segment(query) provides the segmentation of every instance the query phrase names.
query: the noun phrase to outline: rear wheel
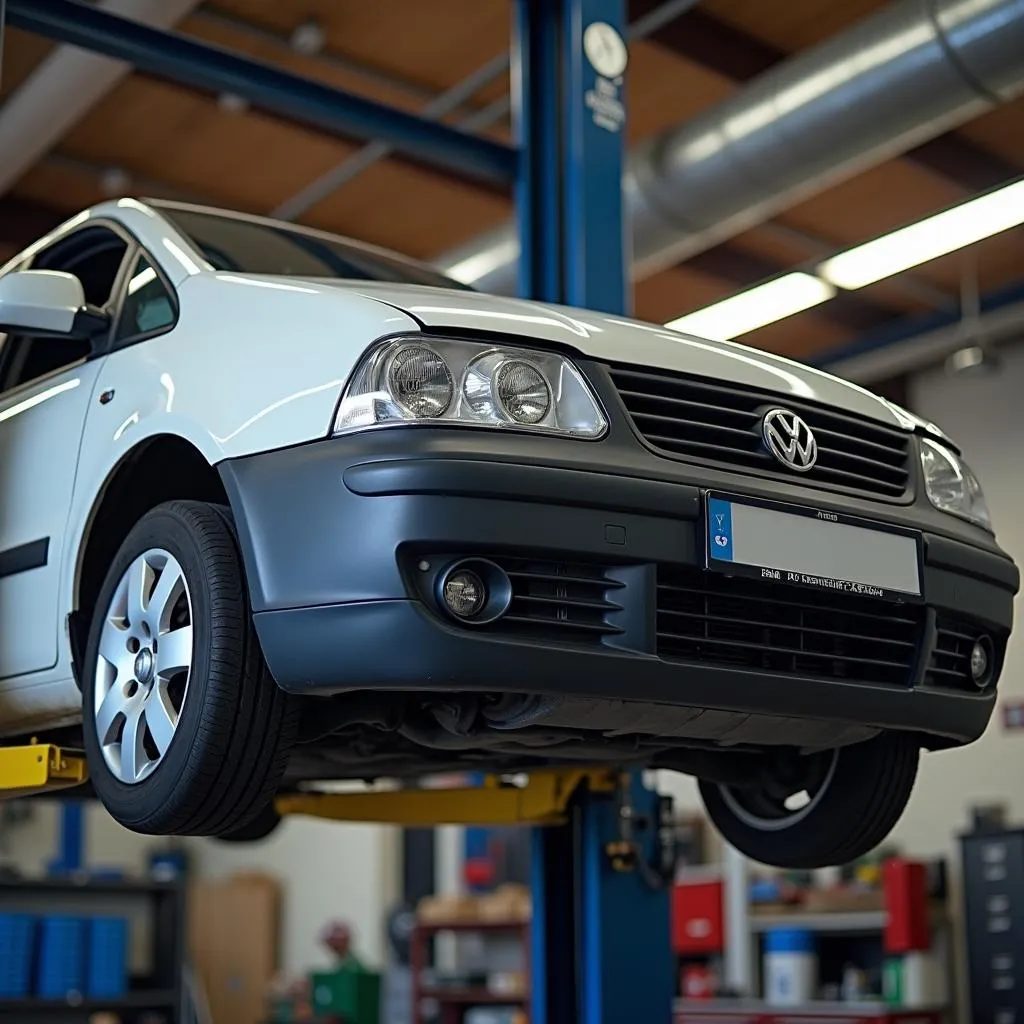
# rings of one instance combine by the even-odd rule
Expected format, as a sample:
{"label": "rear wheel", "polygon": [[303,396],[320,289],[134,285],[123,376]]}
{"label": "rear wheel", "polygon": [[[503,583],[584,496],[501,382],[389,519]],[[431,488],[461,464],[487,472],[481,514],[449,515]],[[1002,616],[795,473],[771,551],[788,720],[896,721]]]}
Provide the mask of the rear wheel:
{"label": "rear wheel", "polygon": [[193,501],[172,501],[149,511],[130,532],[110,567],[93,615],[83,672],[83,734],[95,791],[114,818],[127,828],[147,834],[216,835],[246,827],[270,803],[282,777],[297,721],[295,700],[279,689],[266,668],[252,621],[247,588],[228,509]]}
{"label": "rear wheel", "polygon": [[779,761],[755,783],[742,786],[700,782],[700,788],[707,812],[722,836],[745,855],[758,862],[789,869],[810,869],[848,863],[866,854],[883,842],[900,818],[913,790],[919,758],[919,745],[909,736],[883,733],[870,741],[830,751]]}

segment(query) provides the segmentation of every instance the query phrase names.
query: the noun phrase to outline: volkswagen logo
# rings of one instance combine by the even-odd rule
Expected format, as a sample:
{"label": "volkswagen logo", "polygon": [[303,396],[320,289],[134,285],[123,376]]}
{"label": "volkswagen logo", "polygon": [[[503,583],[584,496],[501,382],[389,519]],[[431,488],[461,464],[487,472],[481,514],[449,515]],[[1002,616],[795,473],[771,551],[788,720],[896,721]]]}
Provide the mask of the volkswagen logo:
{"label": "volkswagen logo", "polygon": [[812,431],[802,418],[787,409],[775,408],[765,413],[762,422],[762,436],[767,449],[782,464],[797,472],[805,472],[811,469],[815,464],[818,452],[816,439]]}

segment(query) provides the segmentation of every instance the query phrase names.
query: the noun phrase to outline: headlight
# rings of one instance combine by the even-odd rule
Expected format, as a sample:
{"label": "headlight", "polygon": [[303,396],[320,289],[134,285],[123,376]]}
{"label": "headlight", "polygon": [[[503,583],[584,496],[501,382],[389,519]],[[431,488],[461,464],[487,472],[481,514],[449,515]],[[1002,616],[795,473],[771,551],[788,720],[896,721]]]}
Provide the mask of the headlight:
{"label": "headlight", "polygon": [[971,521],[991,531],[992,527],[990,514],[977,478],[966,463],[951,450],[924,437],[921,441],[921,458],[927,495],[932,504],[940,510]]}
{"label": "headlight", "polygon": [[607,421],[595,396],[572,362],[560,355],[508,346],[435,339],[397,338],[374,349],[360,362],[341,400],[334,425],[335,434],[376,425],[407,423],[445,423],[570,435],[582,438],[598,438],[607,430]]}

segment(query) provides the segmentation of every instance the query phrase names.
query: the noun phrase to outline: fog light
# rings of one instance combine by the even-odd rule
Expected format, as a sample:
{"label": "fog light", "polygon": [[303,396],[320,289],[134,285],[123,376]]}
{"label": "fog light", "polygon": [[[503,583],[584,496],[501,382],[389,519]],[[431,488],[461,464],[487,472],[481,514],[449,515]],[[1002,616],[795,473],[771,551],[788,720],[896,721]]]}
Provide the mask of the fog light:
{"label": "fog light", "polygon": [[970,657],[970,671],[973,682],[979,686],[984,686],[988,678],[991,660],[989,643],[986,637],[982,637],[974,643]]}
{"label": "fog light", "polygon": [[451,614],[461,619],[470,619],[480,612],[486,601],[487,593],[484,583],[477,574],[466,569],[457,569],[445,579],[442,590],[443,601]]}
{"label": "fog light", "polygon": [[498,565],[489,559],[471,556],[449,563],[446,569],[436,575],[433,584],[433,596],[437,604],[446,614],[468,627],[482,627],[493,623],[507,612],[512,600],[512,585],[508,574]]}

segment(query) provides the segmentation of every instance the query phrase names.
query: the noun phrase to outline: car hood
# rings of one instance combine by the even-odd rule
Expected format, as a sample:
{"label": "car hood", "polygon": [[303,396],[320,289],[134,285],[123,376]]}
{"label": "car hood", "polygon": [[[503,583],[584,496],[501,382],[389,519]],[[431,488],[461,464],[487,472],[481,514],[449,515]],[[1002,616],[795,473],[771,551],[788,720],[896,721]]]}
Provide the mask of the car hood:
{"label": "car hood", "polygon": [[652,367],[748,386],[799,399],[814,401],[905,430],[925,430],[943,437],[938,428],[859,386],[803,364],[737,343],[706,340],[626,317],[556,305],[462,290],[377,282],[316,279],[310,283],[354,291],[387,304],[411,316],[429,330],[456,329],[506,335],[568,346],[593,359]]}

